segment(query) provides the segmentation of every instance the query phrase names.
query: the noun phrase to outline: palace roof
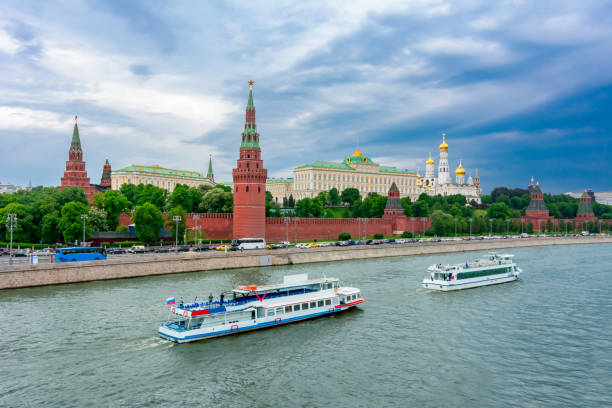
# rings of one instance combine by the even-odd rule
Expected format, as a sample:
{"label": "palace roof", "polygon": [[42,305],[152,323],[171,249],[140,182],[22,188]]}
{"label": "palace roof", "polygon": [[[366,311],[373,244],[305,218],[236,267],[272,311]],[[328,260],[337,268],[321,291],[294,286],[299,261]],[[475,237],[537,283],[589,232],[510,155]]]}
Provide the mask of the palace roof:
{"label": "palace roof", "polygon": [[132,173],[167,176],[174,177],[184,177],[198,179],[209,179],[205,177],[200,173],[192,171],[180,170],[164,168],[158,165],[152,166],[132,165],[112,172],[117,173],[121,172]]}

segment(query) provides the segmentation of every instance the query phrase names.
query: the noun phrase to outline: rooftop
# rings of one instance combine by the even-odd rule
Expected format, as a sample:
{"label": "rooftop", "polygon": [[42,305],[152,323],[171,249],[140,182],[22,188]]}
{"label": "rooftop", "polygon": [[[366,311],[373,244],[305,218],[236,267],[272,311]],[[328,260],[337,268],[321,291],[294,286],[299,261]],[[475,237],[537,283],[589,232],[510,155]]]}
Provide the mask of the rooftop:
{"label": "rooftop", "polygon": [[139,173],[160,175],[169,176],[180,177],[184,177],[198,179],[208,179],[203,174],[193,171],[182,170],[163,168],[158,165],[152,166],[132,165],[127,167],[113,171],[113,173],[125,172],[132,173]]}

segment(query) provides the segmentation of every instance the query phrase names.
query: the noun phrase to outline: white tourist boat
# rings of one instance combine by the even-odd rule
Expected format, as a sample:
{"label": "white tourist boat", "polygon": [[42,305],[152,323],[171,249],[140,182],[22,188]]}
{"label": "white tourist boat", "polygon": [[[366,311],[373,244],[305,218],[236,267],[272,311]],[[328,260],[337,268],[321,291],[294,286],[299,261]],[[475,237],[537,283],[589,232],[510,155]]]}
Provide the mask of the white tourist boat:
{"label": "white tourist boat", "polygon": [[225,295],[218,300],[210,298],[208,302],[196,302],[189,304],[176,304],[173,297],[166,302],[171,305],[169,320],[160,326],[158,333],[162,338],[179,343],[189,342],[269,327],[337,313],[352,308],[364,301],[358,288],[342,287],[338,278],[325,278],[309,280],[307,274],[285,276],[282,284],[259,286],[239,286],[230,292],[231,300],[224,300]]}
{"label": "white tourist boat", "polygon": [[503,283],[513,281],[517,279],[522,271],[513,261],[513,255],[505,254],[489,253],[488,255],[480,259],[462,264],[448,265],[437,264],[433,265],[428,268],[429,276],[423,280],[422,284],[423,288],[435,290],[446,291],[456,290]]}

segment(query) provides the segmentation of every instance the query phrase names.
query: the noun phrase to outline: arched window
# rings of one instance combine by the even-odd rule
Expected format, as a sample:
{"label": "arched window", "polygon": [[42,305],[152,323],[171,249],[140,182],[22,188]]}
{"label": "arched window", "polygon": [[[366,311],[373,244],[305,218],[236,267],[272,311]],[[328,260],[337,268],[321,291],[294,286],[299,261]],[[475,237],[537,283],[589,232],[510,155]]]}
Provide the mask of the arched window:
{"label": "arched window", "polygon": [[261,189],[259,185],[258,188],[258,192],[261,192]]}
{"label": "arched window", "polygon": [[246,186],[246,192],[249,192],[249,186]]}
{"label": "arched window", "polygon": [[250,167],[250,163],[248,161],[246,164],[247,169],[251,168]]}

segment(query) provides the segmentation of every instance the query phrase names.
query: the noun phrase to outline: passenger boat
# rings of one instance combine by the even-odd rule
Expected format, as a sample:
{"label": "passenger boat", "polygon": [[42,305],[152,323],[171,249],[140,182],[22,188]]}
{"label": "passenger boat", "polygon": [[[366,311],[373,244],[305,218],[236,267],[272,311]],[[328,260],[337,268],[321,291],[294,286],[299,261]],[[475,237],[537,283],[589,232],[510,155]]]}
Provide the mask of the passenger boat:
{"label": "passenger boat", "polygon": [[159,327],[158,333],[162,338],[179,343],[189,342],[285,324],[336,313],[352,308],[364,301],[359,289],[341,286],[339,278],[324,278],[309,280],[307,274],[285,276],[282,283],[273,285],[255,286],[239,286],[230,292],[231,300],[224,300],[225,294],[221,295],[218,300],[214,300],[211,295],[208,301],[176,305],[174,298],[168,299],[167,303],[171,305],[169,319]]}
{"label": "passenger boat", "polygon": [[424,279],[422,283],[423,288],[443,291],[447,291],[471,288],[508,282],[518,279],[519,275],[522,271],[512,260],[514,255],[506,254],[500,255],[496,253],[490,253],[485,257],[465,264],[447,265],[438,264],[428,267],[429,277]]}

